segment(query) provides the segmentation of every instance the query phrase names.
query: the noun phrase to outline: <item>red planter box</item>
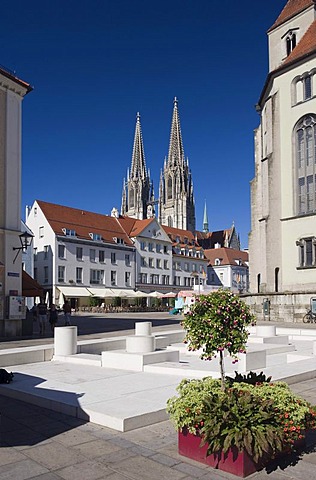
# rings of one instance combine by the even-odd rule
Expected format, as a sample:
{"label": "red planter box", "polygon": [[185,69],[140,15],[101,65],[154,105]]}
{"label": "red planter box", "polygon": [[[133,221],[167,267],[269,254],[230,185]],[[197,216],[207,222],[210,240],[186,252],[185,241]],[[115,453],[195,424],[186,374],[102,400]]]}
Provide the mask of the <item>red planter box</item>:
{"label": "red planter box", "polygon": [[263,467],[263,462],[259,463],[260,464],[254,462],[247,452],[240,452],[235,448],[229,450],[225,455],[221,452],[207,456],[207,445],[200,447],[201,441],[201,437],[192,434],[184,430],[178,433],[178,448],[179,454],[221,470],[244,478],[245,477],[259,470]]}

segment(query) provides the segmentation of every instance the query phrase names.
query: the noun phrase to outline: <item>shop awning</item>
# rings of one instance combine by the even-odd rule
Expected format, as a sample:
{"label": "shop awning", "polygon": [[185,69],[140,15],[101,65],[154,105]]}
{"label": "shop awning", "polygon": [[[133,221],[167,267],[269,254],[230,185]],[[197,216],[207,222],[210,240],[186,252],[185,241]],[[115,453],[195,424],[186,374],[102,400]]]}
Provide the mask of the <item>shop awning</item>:
{"label": "shop awning", "polygon": [[194,296],[199,295],[199,293],[192,290],[186,291],[183,290],[178,293],[178,297],[190,297]]}
{"label": "shop awning", "polygon": [[82,297],[89,297],[92,295],[91,294],[87,288],[81,287],[80,287],[79,287],[57,286],[58,290],[66,297],[73,297],[77,298]]}
{"label": "shop awning", "polygon": [[113,298],[115,295],[112,289],[108,288],[104,288],[90,287],[88,289],[90,293],[90,295],[101,298]]}
{"label": "shop awning", "polygon": [[43,295],[43,290],[42,286],[25,271],[23,269],[22,274],[22,296],[29,297],[42,297]]}

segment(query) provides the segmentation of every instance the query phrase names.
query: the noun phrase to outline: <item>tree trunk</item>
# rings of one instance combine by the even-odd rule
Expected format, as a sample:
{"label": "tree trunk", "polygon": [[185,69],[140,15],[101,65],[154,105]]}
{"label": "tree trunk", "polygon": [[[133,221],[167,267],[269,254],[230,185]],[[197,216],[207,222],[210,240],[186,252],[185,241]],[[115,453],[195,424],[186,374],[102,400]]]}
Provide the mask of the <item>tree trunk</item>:
{"label": "tree trunk", "polygon": [[225,379],[224,362],[224,354],[222,350],[220,350],[220,364],[221,382],[221,388],[224,392],[225,390]]}

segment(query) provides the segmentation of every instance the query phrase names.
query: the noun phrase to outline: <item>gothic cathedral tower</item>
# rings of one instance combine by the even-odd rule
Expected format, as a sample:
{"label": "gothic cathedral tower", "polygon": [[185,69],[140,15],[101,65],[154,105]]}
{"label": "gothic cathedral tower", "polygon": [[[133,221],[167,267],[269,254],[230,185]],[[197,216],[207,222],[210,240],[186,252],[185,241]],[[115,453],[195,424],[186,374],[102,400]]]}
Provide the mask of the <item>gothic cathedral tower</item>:
{"label": "gothic cathedral tower", "polygon": [[147,173],[144,150],[141,126],[139,113],[137,113],[135,132],[131,165],[130,173],[128,170],[127,173],[127,181],[123,180],[123,188],[122,199],[121,214],[124,215],[139,219],[146,219],[153,215],[152,207],[149,203],[153,195],[153,190],[149,172]]}
{"label": "gothic cathedral tower", "polygon": [[195,231],[195,208],[193,192],[193,185],[191,176],[191,172],[189,168],[188,159],[185,159],[183,147],[178,109],[178,102],[175,97],[174,104],[168,158],[165,159],[163,171],[161,173],[159,191],[159,222],[164,225],[186,230]]}

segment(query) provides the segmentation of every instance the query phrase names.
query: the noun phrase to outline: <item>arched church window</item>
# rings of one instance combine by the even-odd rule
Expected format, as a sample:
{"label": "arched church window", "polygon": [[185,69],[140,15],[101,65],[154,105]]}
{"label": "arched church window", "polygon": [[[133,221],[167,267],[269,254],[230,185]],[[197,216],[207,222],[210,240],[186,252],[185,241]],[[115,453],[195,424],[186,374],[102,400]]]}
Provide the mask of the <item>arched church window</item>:
{"label": "arched church window", "polygon": [[167,183],[167,199],[172,199],[172,177],[169,177]]}
{"label": "arched church window", "polygon": [[295,48],[296,44],[296,34],[292,32],[291,32],[287,35],[286,40],[286,45],[287,55],[288,57],[294,48]]}
{"label": "arched church window", "polygon": [[169,227],[173,227],[173,220],[171,216],[168,216],[168,225]]}
{"label": "arched church window", "polygon": [[134,208],[135,204],[135,200],[134,195],[135,197],[135,192],[134,188],[131,187],[129,193],[129,208]]}
{"label": "arched church window", "polygon": [[303,117],[297,124],[295,128],[296,156],[295,160],[296,164],[296,187],[295,189],[297,197],[297,211],[298,215],[316,212],[316,116],[311,114],[310,114]]}

